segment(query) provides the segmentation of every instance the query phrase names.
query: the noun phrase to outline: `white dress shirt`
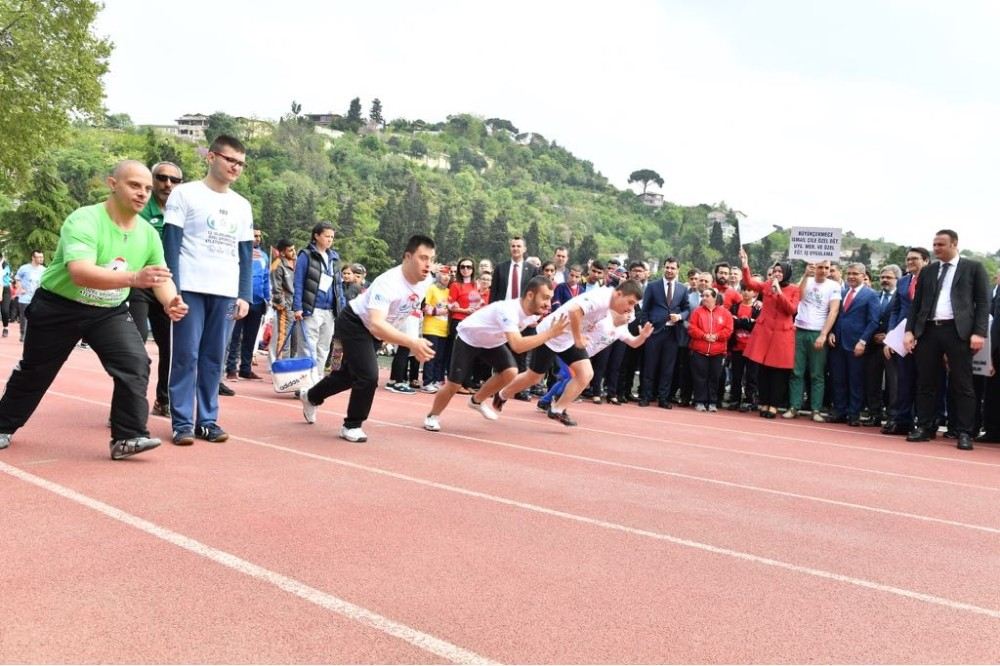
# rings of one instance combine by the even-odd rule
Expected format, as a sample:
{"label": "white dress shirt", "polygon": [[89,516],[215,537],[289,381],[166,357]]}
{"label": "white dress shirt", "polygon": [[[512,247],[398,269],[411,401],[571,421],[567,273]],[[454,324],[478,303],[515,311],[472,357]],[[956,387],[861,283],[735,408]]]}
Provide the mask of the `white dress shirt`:
{"label": "white dress shirt", "polygon": [[951,290],[960,257],[957,254],[953,259],[947,262],[942,262],[939,268],[938,275],[934,277],[940,280],[940,273],[945,263],[949,264],[950,266],[940,286],[940,290],[935,310],[932,316],[932,320],[954,320],[954,314],[951,296]]}

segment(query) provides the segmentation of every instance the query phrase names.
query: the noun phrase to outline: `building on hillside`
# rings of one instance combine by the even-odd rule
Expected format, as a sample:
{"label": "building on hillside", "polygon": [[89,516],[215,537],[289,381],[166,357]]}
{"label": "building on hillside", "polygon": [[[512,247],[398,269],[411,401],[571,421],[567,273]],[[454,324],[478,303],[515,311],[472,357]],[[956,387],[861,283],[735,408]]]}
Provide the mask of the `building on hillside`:
{"label": "building on hillside", "polygon": [[646,205],[651,207],[658,208],[664,206],[664,197],[661,193],[645,192],[638,195],[639,199]]}
{"label": "building on hillside", "polygon": [[728,214],[720,210],[712,210],[707,216],[711,223],[719,222],[724,240],[728,241],[736,234],[737,230],[736,226]]}
{"label": "building on hillside", "polygon": [[245,139],[250,139],[259,138],[265,136],[269,136],[273,133],[274,125],[270,121],[264,120],[258,118],[236,117],[236,121],[245,127]]}
{"label": "building on hillside", "polygon": [[314,114],[303,114],[303,116],[319,127],[328,127],[336,121],[344,118],[339,114],[335,114],[331,112],[326,113]]}
{"label": "building on hillside", "polygon": [[148,124],[136,126],[142,129],[149,129],[173,136],[179,136],[178,127],[177,125],[167,125]]}
{"label": "building on hillside", "polygon": [[188,140],[201,142],[205,140],[205,130],[207,129],[209,117],[203,114],[197,113],[193,114],[187,114],[176,119],[177,125],[177,136]]}

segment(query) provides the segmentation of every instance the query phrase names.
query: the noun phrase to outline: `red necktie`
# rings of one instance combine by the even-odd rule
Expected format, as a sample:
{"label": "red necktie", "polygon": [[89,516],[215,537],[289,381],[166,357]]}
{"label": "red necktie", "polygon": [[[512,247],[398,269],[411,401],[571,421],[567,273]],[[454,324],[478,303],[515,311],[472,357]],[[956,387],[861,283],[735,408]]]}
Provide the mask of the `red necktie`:
{"label": "red necktie", "polygon": [[519,275],[518,266],[515,262],[512,265],[511,290],[510,288],[511,298],[515,299],[519,297]]}
{"label": "red necktie", "polygon": [[844,303],[844,311],[846,312],[852,304],[855,293],[855,289],[850,289]]}
{"label": "red necktie", "polygon": [[910,301],[912,301],[915,295],[916,288],[918,279],[918,275],[914,274],[911,279],[908,293]]}

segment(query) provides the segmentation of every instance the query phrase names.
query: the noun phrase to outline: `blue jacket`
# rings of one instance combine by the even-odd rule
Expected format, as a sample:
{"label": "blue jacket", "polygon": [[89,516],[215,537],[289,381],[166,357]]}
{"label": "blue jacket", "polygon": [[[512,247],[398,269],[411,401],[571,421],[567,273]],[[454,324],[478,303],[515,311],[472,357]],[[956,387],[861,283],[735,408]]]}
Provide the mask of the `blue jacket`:
{"label": "blue jacket", "polygon": [[270,264],[267,251],[263,248],[253,248],[252,287],[252,303],[256,304],[270,302]]}
{"label": "blue jacket", "polygon": [[848,309],[844,307],[849,289],[844,289],[842,293],[842,305],[833,329],[836,339],[837,346],[843,349],[852,350],[861,339],[869,343],[878,326],[880,317],[879,294],[869,287],[863,285],[855,295]]}
{"label": "blue jacket", "polygon": [[897,289],[891,305],[887,326],[890,331],[894,329],[903,319],[908,319],[912,302],[909,294],[910,286],[915,277],[914,275],[908,273],[897,281]]}
{"label": "blue jacket", "polygon": [[[666,287],[662,278],[648,283],[644,292],[641,304],[643,323],[650,322],[653,326],[654,334],[674,328],[678,330],[679,339],[687,339],[682,322],[688,319],[690,312],[690,306],[687,286],[679,280],[675,282],[672,302],[667,303]],[[670,314],[681,314],[681,321],[671,327],[665,327]]]}

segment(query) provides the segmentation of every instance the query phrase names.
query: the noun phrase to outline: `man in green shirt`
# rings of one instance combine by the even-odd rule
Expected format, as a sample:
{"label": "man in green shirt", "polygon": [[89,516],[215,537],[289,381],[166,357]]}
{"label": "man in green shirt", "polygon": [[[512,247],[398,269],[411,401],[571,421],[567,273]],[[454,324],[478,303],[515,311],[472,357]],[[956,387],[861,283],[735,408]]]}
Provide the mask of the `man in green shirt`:
{"label": "man in green shirt", "polygon": [[125,300],[131,288],[152,288],[168,316],[175,321],[183,317],[188,308],[179,296],[164,261],[162,243],[154,228],[137,216],[149,199],[153,181],[150,171],[139,162],[128,160],[119,163],[107,181],[112,193],[104,203],[77,209],[64,222],[55,254],[30,305],[31,324],[25,338],[22,360],[16,365],[0,401],[0,450],[9,446],[13,433],[27,422],[76,344],[82,340],[89,343],[114,381],[111,411],[112,440],[110,446],[111,459],[122,459],[158,446],[161,440],[149,437],[147,391],[150,361],[136,327],[132,325]]}
{"label": "man in green shirt", "polygon": [[[150,330],[158,349],[157,379],[152,414],[169,417],[168,387],[170,364],[170,321],[152,289],[133,288],[128,297],[129,311],[143,341],[147,340]],[[163,209],[172,190],[183,181],[182,170],[173,162],[159,162],[152,167],[152,195],[139,215],[153,226],[162,240],[163,218]]]}

